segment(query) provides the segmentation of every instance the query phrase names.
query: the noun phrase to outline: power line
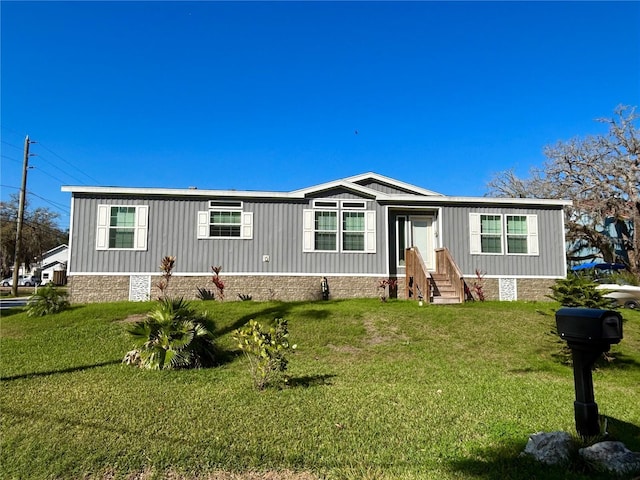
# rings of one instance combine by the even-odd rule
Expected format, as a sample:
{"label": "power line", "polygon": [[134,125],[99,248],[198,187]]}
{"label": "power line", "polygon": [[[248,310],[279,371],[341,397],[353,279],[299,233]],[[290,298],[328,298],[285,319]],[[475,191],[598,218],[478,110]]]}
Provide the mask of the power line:
{"label": "power line", "polygon": [[0,157],[4,158],[11,161],[18,163],[20,163],[20,160],[13,158],[3,154],[1,154]]}
{"label": "power line", "polygon": [[[56,165],[56,164],[51,161],[47,160],[44,156],[40,155],[37,155],[37,157],[43,160],[48,164],[73,179],[79,182],[84,185],[86,183],[85,182],[72,175]],[[59,179],[56,179],[60,181],[64,184],[65,182]]]}
{"label": "power line", "polygon": [[23,150],[21,149],[23,148],[10,143],[3,140],[0,142],[11,147],[15,148],[19,150]]}
{"label": "power line", "polygon": [[100,181],[94,178],[88,174],[83,171],[79,168],[56,153],[41,143],[39,143],[40,146],[56,157],[64,162],[68,165],[75,169],[83,175],[91,180],[97,184],[100,184]]}
{"label": "power line", "polygon": [[[34,193],[27,191],[27,195],[34,196],[54,206],[57,206],[58,209],[61,210],[68,215],[70,214],[70,211],[68,210],[66,205],[63,205],[46,198],[40,196]],[[19,188],[13,186],[1,184],[0,187],[5,188],[11,188],[9,189],[19,190]]]}
{"label": "power line", "polygon": [[61,184],[65,184],[66,182],[63,180],[46,171],[42,169],[37,167],[33,167],[34,169],[35,170],[44,174],[55,180],[59,181]]}
{"label": "power line", "polygon": [[[31,219],[25,219],[22,223],[33,230],[38,231],[56,234],[66,234],[66,231],[60,228],[56,228],[55,226],[47,225],[40,224],[30,220]],[[2,223],[9,224],[17,224],[17,220],[8,220]]]}
{"label": "power line", "polygon": [[66,206],[63,205],[45,198],[31,192],[27,192],[28,195],[31,195],[36,197],[54,206],[57,206],[59,210],[61,210],[68,215],[70,215],[70,210],[68,210]]}

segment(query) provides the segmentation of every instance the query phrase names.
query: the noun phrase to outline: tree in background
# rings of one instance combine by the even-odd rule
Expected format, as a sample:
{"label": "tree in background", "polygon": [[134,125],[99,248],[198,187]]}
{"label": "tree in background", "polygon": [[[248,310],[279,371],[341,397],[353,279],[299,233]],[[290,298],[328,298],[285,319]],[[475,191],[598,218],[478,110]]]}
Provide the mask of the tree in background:
{"label": "tree in background", "polygon": [[[567,254],[570,261],[599,257],[608,262],[624,262],[637,277],[640,273],[640,235],[634,235],[634,229],[640,227],[640,132],[635,123],[640,116],[635,112],[635,107],[617,106],[614,118],[597,120],[609,126],[607,134],[573,139],[545,147],[544,153],[547,158],[542,169],[532,168],[529,178],[520,178],[511,170],[498,173],[488,184],[489,195],[518,198],[548,198],[573,200],[573,205],[565,209],[565,224],[570,245]],[[590,250],[595,252],[589,256],[583,253]]]}
{"label": "tree in background", "polygon": [[[26,203],[25,208],[24,220],[22,232],[22,253],[19,263],[23,263],[28,267],[40,258],[42,254],[59,245],[68,243],[68,233],[60,229],[56,223],[60,215],[42,206],[31,211]],[[10,201],[0,202],[0,272],[3,277],[9,275],[13,266],[16,246],[16,234],[19,200],[18,195],[11,195]]]}

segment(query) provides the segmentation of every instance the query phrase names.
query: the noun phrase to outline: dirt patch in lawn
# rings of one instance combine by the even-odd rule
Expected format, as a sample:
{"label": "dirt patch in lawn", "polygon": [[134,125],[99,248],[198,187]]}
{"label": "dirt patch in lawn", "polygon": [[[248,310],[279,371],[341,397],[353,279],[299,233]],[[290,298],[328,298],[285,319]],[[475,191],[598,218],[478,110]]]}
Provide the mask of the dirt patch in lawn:
{"label": "dirt patch in lawn", "polygon": [[389,325],[387,324],[383,325],[384,330],[382,332],[378,327],[373,319],[368,318],[364,320],[364,325],[367,335],[365,342],[366,345],[373,346],[392,343],[399,341],[406,341],[409,339],[403,334],[398,332],[398,327],[395,325]]}
{"label": "dirt patch in lawn", "polygon": [[128,316],[124,319],[119,321],[121,323],[133,323],[144,320],[147,316],[147,314],[136,314]]}

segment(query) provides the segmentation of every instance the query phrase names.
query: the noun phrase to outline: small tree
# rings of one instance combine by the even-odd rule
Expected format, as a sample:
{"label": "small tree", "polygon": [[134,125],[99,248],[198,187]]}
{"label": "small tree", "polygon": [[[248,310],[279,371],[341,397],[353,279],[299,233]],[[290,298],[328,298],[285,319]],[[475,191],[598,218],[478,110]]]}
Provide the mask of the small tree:
{"label": "small tree", "polygon": [[268,386],[286,383],[287,379],[284,374],[287,368],[288,362],[286,355],[289,351],[295,349],[297,345],[290,345],[288,337],[288,324],[286,320],[279,318],[274,320],[274,325],[268,328],[253,320],[242,328],[235,331],[232,336],[248,360],[250,373],[255,387],[259,390],[263,390]]}
{"label": "small tree", "polygon": [[599,286],[589,278],[584,276],[573,274],[569,274],[566,279],[558,279],[552,287],[551,285],[552,294],[547,296],[552,299],[558,301],[562,306],[571,307],[604,308],[611,308],[611,301],[603,296],[608,292],[605,290],[600,290],[595,287]]}
{"label": "small tree", "polygon": [[578,261],[587,258],[601,257],[605,262],[624,262],[635,275],[640,275],[640,212],[640,130],[637,125],[638,115],[635,108],[620,106],[615,109],[614,118],[598,120],[608,126],[607,134],[570,139],[545,148],[544,153],[547,159],[542,168],[533,169],[527,178],[520,178],[511,170],[498,173],[488,184],[490,195],[505,197],[556,198],[571,199],[572,205],[565,207],[566,238],[571,243],[567,253],[569,260]]}

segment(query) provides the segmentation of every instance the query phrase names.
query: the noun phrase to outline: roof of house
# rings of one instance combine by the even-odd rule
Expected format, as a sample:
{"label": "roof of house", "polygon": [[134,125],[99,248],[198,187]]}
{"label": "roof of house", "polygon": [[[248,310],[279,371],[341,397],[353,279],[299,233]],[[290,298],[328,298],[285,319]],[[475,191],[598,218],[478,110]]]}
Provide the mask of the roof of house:
{"label": "roof of house", "polygon": [[[191,187],[178,189],[168,188],[97,186],[62,186],[62,192],[83,194],[152,195],[207,197],[267,198],[292,199],[302,199],[326,191],[342,188],[381,202],[391,204],[410,203],[451,204],[462,203],[516,205],[563,206],[572,204],[571,200],[554,199],[448,196],[372,172],[357,175],[287,192],[224,190],[203,190]],[[385,193],[361,184],[369,181],[374,181],[407,193]]]}

